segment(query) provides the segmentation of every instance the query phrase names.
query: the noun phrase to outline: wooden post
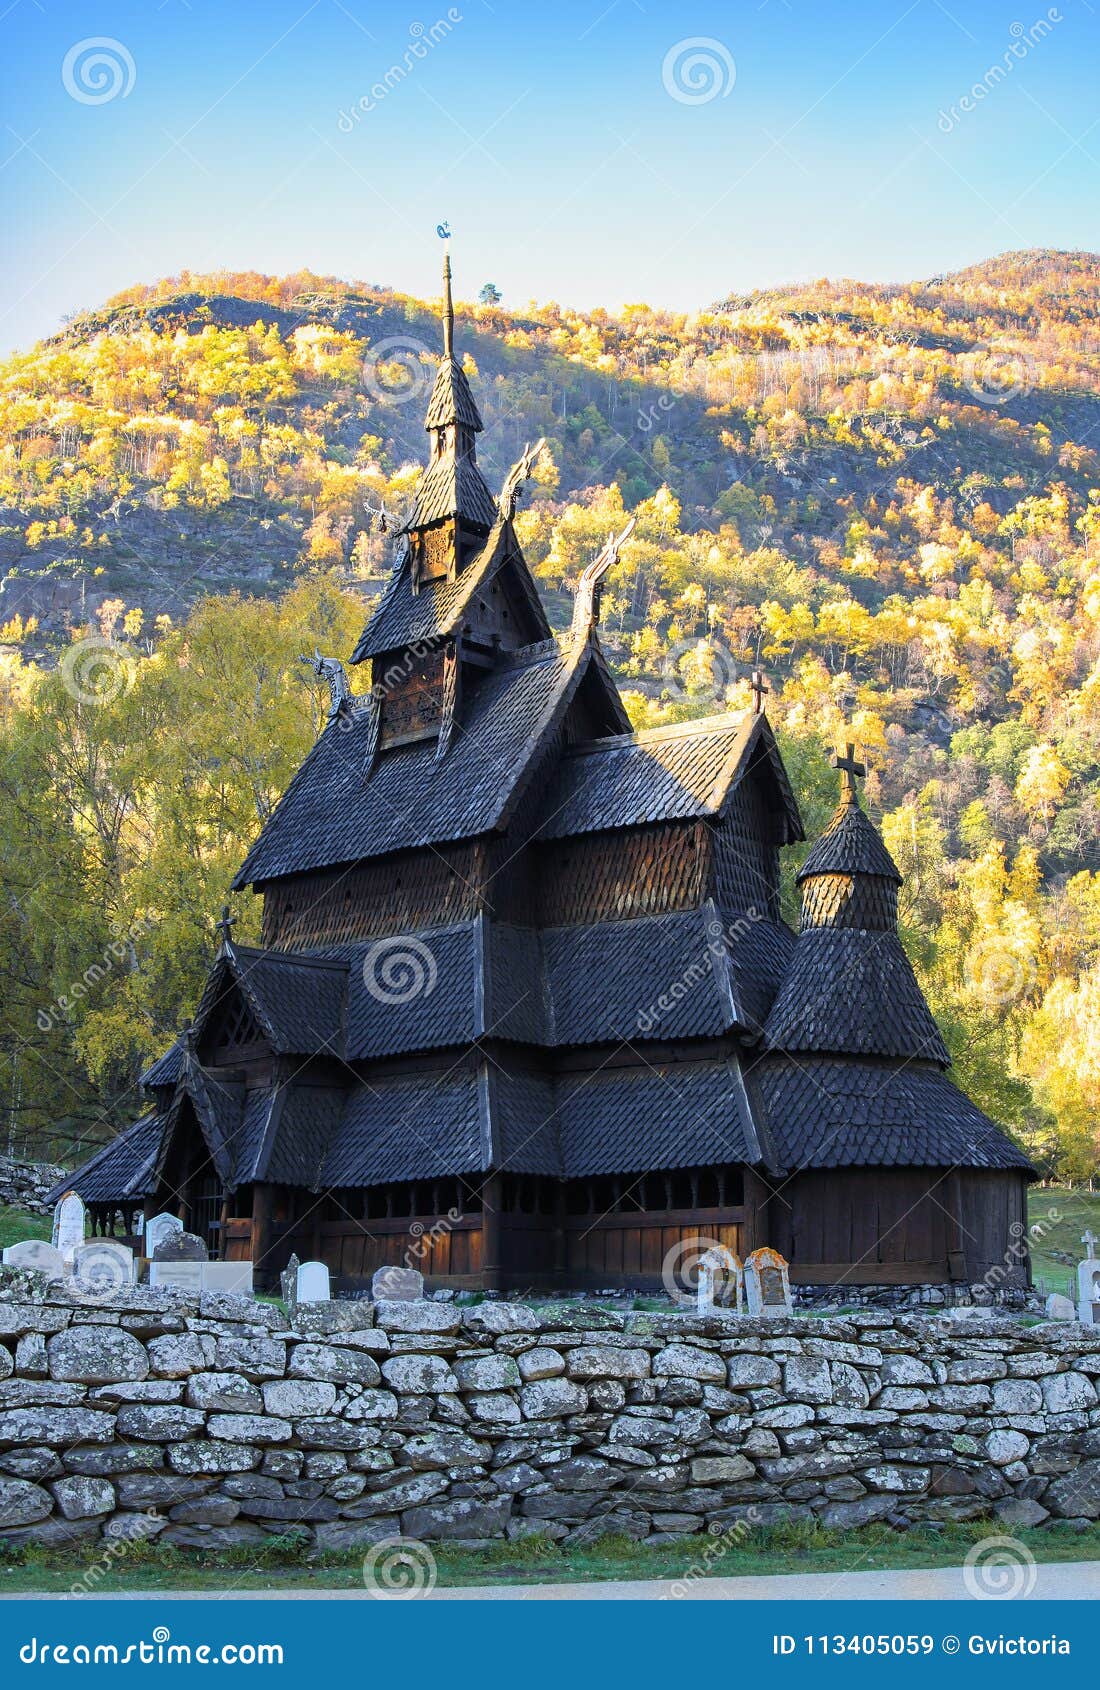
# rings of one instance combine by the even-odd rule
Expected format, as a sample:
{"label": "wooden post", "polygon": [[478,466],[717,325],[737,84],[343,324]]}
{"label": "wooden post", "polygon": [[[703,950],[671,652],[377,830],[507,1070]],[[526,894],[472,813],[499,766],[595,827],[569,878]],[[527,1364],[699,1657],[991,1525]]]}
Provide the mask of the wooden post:
{"label": "wooden post", "polygon": [[486,1177],[482,1189],[482,1284],[485,1289],[501,1289],[503,1274],[501,1250],[501,1213],[502,1183],[500,1174],[494,1173]]}
{"label": "wooden post", "polygon": [[964,1282],[968,1278],[965,1242],[965,1232],[962,1222],[962,1186],[959,1172],[953,1169],[945,1183],[945,1210],[947,1218],[948,1269],[950,1280],[955,1283]]}
{"label": "wooden post", "polygon": [[270,1185],[258,1183],[253,1188],[252,1215],[252,1247],[251,1252],[256,1282],[261,1286],[264,1282],[264,1260],[271,1243],[272,1189]]}

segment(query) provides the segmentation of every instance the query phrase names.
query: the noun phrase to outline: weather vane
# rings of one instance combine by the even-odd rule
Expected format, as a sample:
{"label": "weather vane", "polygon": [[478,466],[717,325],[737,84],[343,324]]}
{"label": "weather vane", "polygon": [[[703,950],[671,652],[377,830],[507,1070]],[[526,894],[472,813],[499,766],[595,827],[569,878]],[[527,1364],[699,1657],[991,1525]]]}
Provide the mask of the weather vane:
{"label": "weather vane", "polygon": [[443,240],[447,240],[452,237],[449,222],[445,221],[436,225],[436,234]]}

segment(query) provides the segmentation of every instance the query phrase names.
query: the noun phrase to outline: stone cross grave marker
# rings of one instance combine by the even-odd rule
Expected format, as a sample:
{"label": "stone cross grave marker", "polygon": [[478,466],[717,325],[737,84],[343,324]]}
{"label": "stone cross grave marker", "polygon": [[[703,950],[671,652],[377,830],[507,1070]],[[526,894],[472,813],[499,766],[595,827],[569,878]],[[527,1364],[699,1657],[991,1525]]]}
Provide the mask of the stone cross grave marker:
{"label": "stone cross grave marker", "polygon": [[745,1260],[745,1290],[749,1315],[764,1318],[784,1317],[793,1313],[790,1289],[788,1263],[778,1252],[768,1248],[762,1248],[752,1252]]}
{"label": "stone cross grave marker", "polygon": [[381,1267],[372,1275],[371,1294],[373,1300],[388,1300],[401,1301],[422,1299],[424,1295],[424,1285],[423,1276],[418,1270],[400,1266],[394,1265]]}
{"label": "stone cross grave marker", "polygon": [[2,1256],[4,1265],[29,1269],[44,1273],[50,1281],[65,1278],[65,1263],[60,1251],[44,1240],[31,1239],[20,1241],[4,1249]]}
{"label": "stone cross grave marker", "polygon": [[74,1249],[72,1269],[74,1282],[78,1289],[96,1295],[108,1295],[132,1285],[133,1279],[133,1250],[113,1239],[101,1238],[82,1243]]}
{"label": "stone cross grave marker", "polygon": [[299,1259],[296,1254],[292,1253],[284,1270],[281,1275],[281,1285],[282,1299],[289,1315],[293,1317],[298,1302],[298,1276],[300,1265]]}
{"label": "stone cross grave marker", "polygon": [[166,1212],[151,1217],[146,1223],[144,1232],[145,1242],[145,1255],[149,1258],[154,1258],[161,1243],[175,1234],[184,1232],[183,1225],[177,1216]]}
{"label": "stone cross grave marker", "polygon": [[1100,1322],[1100,1260],[1096,1259],[1095,1248],[1097,1240],[1091,1229],[1087,1229],[1081,1240],[1086,1248],[1086,1259],[1079,1264],[1077,1274],[1078,1286],[1077,1317],[1082,1323],[1093,1324]]}
{"label": "stone cross grave marker", "polygon": [[74,1190],[62,1195],[54,1210],[52,1241],[53,1247],[59,1250],[66,1263],[71,1262],[72,1254],[76,1247],[84,1241],[85,1227],[85,1206],[79,1195]]}
{"label": "stone cross grave marker", "polygon": [[328,1266],[322,1262],[313,1261],[300,1264],[297,1276],[297,1304],[324,1302],[331,1300],[330,1278]]}

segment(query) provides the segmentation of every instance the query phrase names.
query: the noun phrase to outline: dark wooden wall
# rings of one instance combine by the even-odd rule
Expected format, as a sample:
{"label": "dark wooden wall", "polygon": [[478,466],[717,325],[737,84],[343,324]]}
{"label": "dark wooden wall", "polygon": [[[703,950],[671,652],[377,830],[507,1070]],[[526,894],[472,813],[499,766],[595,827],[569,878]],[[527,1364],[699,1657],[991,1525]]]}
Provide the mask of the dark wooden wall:
{"label": "dark wooden wall", "polygon": [[709,838],[704,826],[693,823],[663,823],[625,831],[592,833],[533,846],[532,881],[536,888],[537,925],[552,926],[645,916],[698,907],[706,897],[710,861]]}
{"label": "dark wooden wall", "polygon": [[348,942],[472,919],[483,905],[480,889],[485,876],[486,845],[477,842],[399,853],[347,869],[319,872],[271,882],[264,886],[263,946],[291,950]]}

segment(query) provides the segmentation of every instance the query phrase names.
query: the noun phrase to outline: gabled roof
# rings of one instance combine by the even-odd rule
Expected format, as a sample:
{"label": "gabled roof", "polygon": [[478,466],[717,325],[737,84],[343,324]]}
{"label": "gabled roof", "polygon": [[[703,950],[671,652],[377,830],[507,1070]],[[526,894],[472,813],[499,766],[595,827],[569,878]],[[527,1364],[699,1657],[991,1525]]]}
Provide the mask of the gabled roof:
{"label": "gabled roof", "polygon": [[55,1204],[68,1190],[75,1190],[86,1203],[138,1201],[153,1189],[152,1173],[160,1147],[165,1124],[165,1115],[154,1111],[143,1116],[97,1152],[72,1174],[66,1176],[45,1198],[47,1204]]}
{"label": "gabled roof", "polygon": [[921,1058],[947,1066],[950,1057],[897,934],[829,927],[803,929],[764,1028],[768,1047],[790,1052],[841,1053],[910,1059]]}
{"label": "gabled roof", "polygon": [[[261,949],[233,944],[220,951],[207,978],[196,1013],[191,1039],[198,1046],[216,1026],[219,1013],[238,992],[244,998],[261,1032],[276,1054],[343,1054],[343,1009],[346,987],[346,964],[333,957]],[[185,1065],[178,1043],[149,1073],[166,1065],[165,1072],[175,1069],[177,1079]],[[147,1074],[142,1083],[152,1084]],[[176,1053],[171,1065],[166,1059]]]}
{"label": "gabled roof", "polygon": [[734,787],[749,768],[763,758],[775,775],[787,817],[787,839],[802,838],[801,822],[766,716],[746,714],[739,716],[724,714],[673,726],[588,741],[572,747],[563,758],[558,777],[546,801],[546,817],[538,836],[549,839],[661,820],[692,819],[718,816]]}
{"label": "gabled roof", "polygon": [[1033,1170],[1024,1153],[933,1064],[915,1061],[902,1066],[841,1058],[810,1057],[791,1062],[768,1056],[748,1074],[749,1092],[770,1133],[777,1157],[788,1169],[890,1166],[955,1167]]}
{"label": "gabled roof", "polygon": [[877,829],[862,809],[854,792],[849,790],[799,870],[797,877],[799,883],[816,874],[865,874],[890,879],[901,885],[902,878]]}
{"label": "gabled roof", "polygon": [[350,863],[399,850],[472,838],[502,828],[533,771],[539,749],[562,717],[593,656],[594,646],[586,644],[564,650],[555,645],[517,653],[472,689],[446,758],[437,759],[435,740],[423,741],[381,752],[368,783],[363,780],[364,757],[371,740],[370,712],[354,708],[329,724],[302,765],[234,880],[236,888],[307,870]]}
{"label": "gabled roof", "polygon": [[442,428],[456,421],[479,433],[483,425],[466,376],[461,366],[454,357],[445,355],[439,364],[425,419],[425,429]]}
{"label": "gabled roof", "polygon": [[139,1082],[146,1090],[174,1086],[178,1078],[182,1060],[181,1044],[176,1040],[150,1067],[141,1074]]}
{"label": "gabled roof", "polygon": [[494,505],[494,524],[483,547],[452,581],[426,582],[414,593],[407,547],[403,551],[388,584],[349,661],[356,664],[370,657],[416,645],[431,645],[458,631],[475,595],[489,587],[499,572],[505,569],[530,614],[530,632],[532,644],[552,636],[536,589],[520,553],[510,521],[501,518]]}

